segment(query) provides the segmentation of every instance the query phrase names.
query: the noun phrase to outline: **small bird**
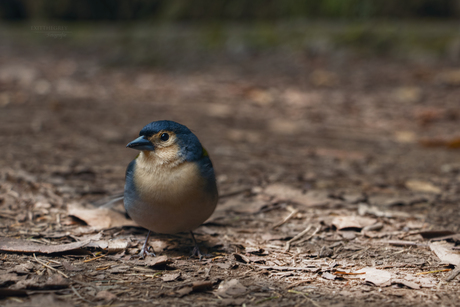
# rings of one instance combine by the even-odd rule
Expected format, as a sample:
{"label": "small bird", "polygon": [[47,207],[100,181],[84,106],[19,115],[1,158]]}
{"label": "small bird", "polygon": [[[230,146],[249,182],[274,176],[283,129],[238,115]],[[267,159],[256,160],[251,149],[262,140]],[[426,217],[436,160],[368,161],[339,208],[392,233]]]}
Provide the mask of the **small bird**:
{"label": "small bird", "polygon": [[189,231],[195,244],[192,254],[202,257],[192,231],[202,224],[214,212],[218,199],[218,194],[213,166],[208,154],[196,136],[185,126],[172,121],[163,120],[149,123],[140,132],[138,138],[128,144],[127,147],[141,151],[138,155],[127,167],[124,194],[124,205],[130,217],[139,225],[149,230],[147,237],[139,255],[142,259],[147,255],[156,255],[148,251],[147,244],[151,232],[170,234]]}

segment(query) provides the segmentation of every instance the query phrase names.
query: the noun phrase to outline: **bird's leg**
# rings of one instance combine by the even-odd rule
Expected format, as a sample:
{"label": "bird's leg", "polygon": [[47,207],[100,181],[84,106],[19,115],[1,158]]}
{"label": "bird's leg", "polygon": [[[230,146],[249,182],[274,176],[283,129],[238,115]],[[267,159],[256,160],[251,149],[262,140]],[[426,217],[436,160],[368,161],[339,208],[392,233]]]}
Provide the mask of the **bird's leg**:
{"label": "bird's leg", "polygon": [[203,256],[200,251],[196,240],[194,235],[192,231],[190,231],[190,233],[194,243],[194,248],[193,248],[191,257],[196,256],[198,255],[200,262]]}
{"label": "bird's leg", "polygon": [[144,259],[147,255],[156,257],[156,256],[154,252],[149,252],[149,247],[148,249],[147,245],[150,235],[151,231],[149,230],[148,234],[141,250],[139,254],[139,258]]}

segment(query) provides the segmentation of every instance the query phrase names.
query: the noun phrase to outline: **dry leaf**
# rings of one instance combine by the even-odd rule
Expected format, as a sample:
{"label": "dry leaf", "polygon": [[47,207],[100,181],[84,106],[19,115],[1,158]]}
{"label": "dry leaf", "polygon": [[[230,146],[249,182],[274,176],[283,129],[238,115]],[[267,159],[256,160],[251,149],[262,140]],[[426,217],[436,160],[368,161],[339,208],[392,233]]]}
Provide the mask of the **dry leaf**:
{"label": "dry leaf", "polygon": [[323,278],[329,280],[334,280],[338,277],[337,276],[328,272],[324,272],[321,276]]}
{"label": "dry leaf", "polygon": [[392,279],[391,282],[393,284],[401,284],[409,288],[418,290],[419,288],[420,290],[420,285],[417,284],[411,281],[410,281],[403,279]]}
{"label": "dry leaf", "polygon": [[163,274],[161,278],[163,280],[161,281],[168,282],[173,281],[179,278],[181,274],[180,272],[177,272],[173,273]]}
{"label": "dry leaf", "polygon": [[7,271],[9,273],[27,274],[34,268],[34,266],[31,262],[27,263],[20,264],[12,268]]}
{"label": "dry leaf", "polygon": [[419,180],[410,180],[406,181],[405,186],[409,189],[413,191],[430,193],[439,194],[442,192],[441,189],[428,182]]}
{"label": "dry leaf", "polygon": [[434,242],[429,244],[430,248],[437,256],[442,262],[445,262],[453,265],[458,266],[460,265],[460,252],[452,249],[454,245],[446,242]]}
{"label": "dry leaf", "polygon": [[216,294],[222,297],[236,297],[244,295],[247,291],[247,288],[240,283],[237,279],[232,279],[230,280],[221,282],[216,292]]}
{"label": "dry leaf", "polygon": [[115,253],[126,250],[127,249],[129,245],[129,241],[125,239],[116,239],[112,240],[103,240],[92,242],[87,245],[87,247],[99,248],[107,251],[110,253]]}
{"label": "dry leaf", "polygon": [[143,264],[150,267],[159,267],[164,266],[172,262],[171,261],[167,256],[161,256],[157,257],[148,257],[138,264]]}
{"label": "dry leaf", "polygon": [[249,263],[251,262],[249,258],[247,256],[240,254],[236,253],[232,254],[234,255],[236,261],[245,263]]}
{"label": "dry leaf", "polygon": [[0,250],[5,251],[11,252],[30,253],[42,253],[47,254],[54,253],[67,252],[72,251],[79,250],[90,243],[90,240],[83,241],[66,244],[50,245],[39,244],[25,240],[16,239],[10,238],[0,238]]}
{"label": "dry leaf", "polygon": [[339,230],[348,229],[361,229],[367,226],[374,225],[377,221],[377,220],[373,218],[364,217],[360,216],[338,216],[333,219],[332,224],[333,225]]}
{"label": "dry leaf", "polygon": [[[11,273],[6,273],[2,272],[4,273],[0,274],[0,286],[2,286],[6,284],[13,283],[19,280],[20,278],[17,274]],[[0,296],[1,298],[1,293]],[[26,277],[25,275],[24,277]]]}
{"label": "dry leaf", "polygon": [[391,278],[392,276],[390,272],[385,271],[370,267],[368,267],[357,271],[356,273],[365,273],[365,275],[360,276],[360,278],[364,278],[366,282],[372,283],[376,286],[383,287],[391,285]]}
{"label": "dry leaf", "polygon": [[178,297],[182,297],[191,293],[192,291],[193,293],[193,287],[189,286],[185,286],[187,287],[184,287],[180,289],[175,291],[175,293],[176,293]]}
{"label": "dry leaf", "polygon": [[442,238],[446,239],[448,238],[443,238],[449,236],[449,238],[458,237],[460,236],[460,234],[457,234],[454,232],[446,230],[440,230],[438,231],[421,231],[416,233],[416,234],[420,234],[424,239],[430,239],[439,238],[438,240]]}
{"label": "dry leaf", "polygon": [[50,289],[61,289],[69,287],[69,283],[68,280],[61,275],[59,274],[52,274],[45,283],[43,287],[43,288]]}
{"label": "dry leaf", "polygon": [[68,214],[77,218],[83,221],[90,226],[96,229],[105,229],[113,227],[128,226],[138,226],[133,220],[128,219],[122,214],[108,208],[86,208],[77,203],[73,203],[68,206]]}
{"label": "dry leaf", "polygon": [[212,288],[213,284],[213,282],[209,281],[199,281],[197,282],[193,282],[192,286],[193,290],[193,291],[197,292],[209,290]]}

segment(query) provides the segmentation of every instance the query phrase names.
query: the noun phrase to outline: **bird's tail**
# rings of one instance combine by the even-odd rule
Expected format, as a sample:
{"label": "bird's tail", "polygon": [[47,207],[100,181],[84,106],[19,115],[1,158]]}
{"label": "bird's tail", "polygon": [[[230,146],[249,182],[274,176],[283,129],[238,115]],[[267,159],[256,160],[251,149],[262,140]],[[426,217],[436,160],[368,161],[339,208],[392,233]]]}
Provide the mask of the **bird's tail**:
{"label": "bird's tail", "polygon": [[102,199],[96,201],[92,203],[93,206],[102,208],[106,208],[110,207],[117,202],[123,200],[124,198],[124,193],[122,192],[120,193],[114,194]]}

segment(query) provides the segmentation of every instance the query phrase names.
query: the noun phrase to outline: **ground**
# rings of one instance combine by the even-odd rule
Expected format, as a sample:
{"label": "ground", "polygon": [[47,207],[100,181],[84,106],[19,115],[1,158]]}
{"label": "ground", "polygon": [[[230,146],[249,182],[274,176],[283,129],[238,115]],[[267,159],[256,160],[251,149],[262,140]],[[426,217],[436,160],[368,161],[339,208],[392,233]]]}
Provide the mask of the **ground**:
{"label": "ground", "polygon": [[[208,62],[203,57],[191,66],[108,65],[104,51],[50,42],[52,37],[33,43],[11,40],[0,48],[0,139],[2,156],[0,162],[0,305],[11,306],[173,305],[298,306],[458,306],[458,277],[446,281],[457,260],[447,261],[434,252],[437,246],[447,246],[436,238],[448,235],[448,254],[459,257],[450,248],[458,241],[460,184],[459,125],[460,70],[448,59],[409,59],[338,52],[271,53],[255,52]],[[147,232],[125,217],[121,203],[98,208],[123,190],[125,168],[137,153],[125,147],[146,123],[167,118],[187,125],[201,140],[214,162],[220,196],[217,212],[195,233],[205,258],[188,258],[193,247],[189,234],[153,235],[150,242],[158,257],[136,258]]]}

